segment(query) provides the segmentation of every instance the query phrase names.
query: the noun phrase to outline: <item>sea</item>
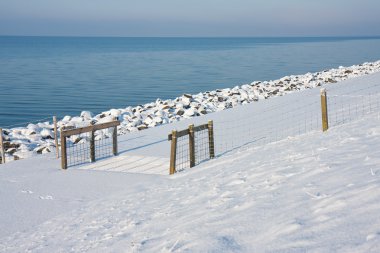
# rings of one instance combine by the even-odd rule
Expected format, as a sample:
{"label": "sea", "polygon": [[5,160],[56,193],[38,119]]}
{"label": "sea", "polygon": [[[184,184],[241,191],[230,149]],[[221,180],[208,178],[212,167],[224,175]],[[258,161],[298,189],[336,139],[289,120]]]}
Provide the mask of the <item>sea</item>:
{"label": "sea", "polygon": [[85,110],[97,113],[114,108],[123,108],[155,101],[157,99],[172,99],[186,93],[195,94],[201,92],[250,83],[257,80],[273,80],[288,75],[300,74],[380,60],[380,37],[342,37],[220,38],[164,38],[96,37],[44,37],[0,36],[0,127],[6,128],[25,125],[29,122],[49,120],[54,115],[60,118],[66,115],[76,116]]}

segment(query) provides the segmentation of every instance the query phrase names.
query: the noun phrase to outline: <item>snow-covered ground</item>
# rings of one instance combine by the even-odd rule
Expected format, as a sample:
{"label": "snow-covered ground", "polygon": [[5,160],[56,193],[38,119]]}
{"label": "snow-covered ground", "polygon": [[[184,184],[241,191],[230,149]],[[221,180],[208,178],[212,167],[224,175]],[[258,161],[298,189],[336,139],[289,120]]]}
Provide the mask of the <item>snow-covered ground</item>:
{"label": "snow-covered ground", "polygon": [[[232,109],[131,134],[121,138],[120,148],[122,152],[120,156],[89,165],[94,167],[72,168],[66,171],[59,169],[59,161],[49,154],[2,165],[0,171],[0,252],[380,252],[380,221],[379,217],[380,185],[380,120],[378,107],[363,110],[369,93],[379,93],[380,74],[374,74],[330,85],[328,89],[331,99],[344,97],[358,106],[339,112],[342,102],[332,103],[331,128],[323,134],[318,123],[303,119],[310,114],[319,117],[311,108],[318,110],[319,90],[314,89]],[[171,129],[184,127],[191,123],[198,123],[213,119],[215,123],[241,122],[235,119],[260,117],[259,112],[274,120],[269,122],[260,120],[243,122],[240,130],[250,124],[261,133],[246,140],[233,137],[242,135],[230,134],[218,143],[220,157],[172,176],[130,173],[127,160],[134,156],[167,158],[169,144],[165,138]],[[254,141],[274,131],[270,129],[279,129],[277,137],[264,142]],[[300,114],[298,109],[310,104],[305,113]],[[299,117],[283,114],[292,110]],[[304,121],[309,123],[301,128],[298,123]],[[244,148],[235,148],[245,144]],[[379,103],[368,103],[373,106]]]}
{"label": "snow-covered ground", "polygon": [[380,185],[380,118],[377,112],[359,121],[330,129],[327,133],[316,132],[261,146],[253,146],[246,150],[233,152],[217,159],[171,177],[120,173],[76,170],[60,171],[56,161],[50,159],[51,169],[38,164],[40,157],[21,161],[12,169],[0,169],[1,231],[0,252],[313,252],[380,252],[380,221],[379,217]]}

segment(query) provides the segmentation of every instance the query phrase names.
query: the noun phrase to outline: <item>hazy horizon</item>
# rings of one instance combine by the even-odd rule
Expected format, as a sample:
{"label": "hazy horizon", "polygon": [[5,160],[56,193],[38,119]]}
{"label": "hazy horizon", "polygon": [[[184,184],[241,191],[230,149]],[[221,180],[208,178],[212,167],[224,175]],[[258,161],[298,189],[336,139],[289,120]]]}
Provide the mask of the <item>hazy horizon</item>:
{"label": "hazy horizon", "polygon": [[190,2],[182,0],[173,1],[167,0],[114,0],[110,1],[100,0],[68,0],[64,1],[52,0],[1,0],[0,5],[0,35],[7,36],[36,36],[103,37],[347,37],[380,36],[380,21],[377,17],[380,10],[380,2],[376,0],[321,0],[317,2],[312,2],[301,0],[287,0],[283,1],[269,0],[236,0],[232,2],[216,0],[194,0]]}

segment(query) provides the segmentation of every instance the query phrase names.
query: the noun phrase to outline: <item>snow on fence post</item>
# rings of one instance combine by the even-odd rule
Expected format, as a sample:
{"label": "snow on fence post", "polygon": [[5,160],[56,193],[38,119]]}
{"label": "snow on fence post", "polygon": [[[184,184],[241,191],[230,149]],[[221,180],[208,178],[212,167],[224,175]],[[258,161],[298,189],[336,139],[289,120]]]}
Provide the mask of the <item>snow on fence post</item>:
{"label": "snow on fence post", "polygon": [[176,161],[177,143],[177,131],[175,130],[172,131],[171,140],[171,146],[170,163],[170,172],[169,174],[171,175],[175,173],[176,173]]}
{"label": "snow on fence post", "polygon": [[189,127],[189,146],[190,164],[190,168],[194,167],[195,165],[195,141],[194,126],[192,123]]}
{"label": "snow on fence post", "polygon": [[208,122],[208,127],[209,143],[209,151],[210,159],[213,159],[215,156],[214,141],[214,137],[213,122],[214,121],[210,120]]}
{"label": "snow on fence post", "polygon": [[56,116],[53,116],[54,132],[54,137],[56,149],[56,157],[58,160],[59,156],[59,151],[58,140],[57,125],[57,120]]}
{"label": "snow on fence post", "polygon": [[321,104],[322,122],[322,129],[323,131],[327,131],[329,126],[328,125],[328,113],[327,102],[327,98],[326,89],[324,88],[320,90],[321,94]]}
{"label": "snow on fence post", "polygon": [[65,128],[66,127],[62,126],[60,131],[61,141],[61,165],[62,169],[67,169],[67,160],[66,143],[66,137],[63,133],[63,132]]}
{"label": "snow on fence post", "polygon": [[5,155],[4,148],[3,135],[3,131],[1,127],[0,130],[0,149],[2,162],[0,162],[4,164],[5,162]]}

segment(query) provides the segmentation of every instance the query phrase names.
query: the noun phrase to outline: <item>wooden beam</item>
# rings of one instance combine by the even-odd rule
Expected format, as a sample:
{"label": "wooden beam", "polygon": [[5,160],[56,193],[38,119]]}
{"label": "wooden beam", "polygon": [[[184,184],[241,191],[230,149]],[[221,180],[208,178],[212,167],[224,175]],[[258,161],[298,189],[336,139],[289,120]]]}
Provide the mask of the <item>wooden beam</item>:
{"label": "wooden beam", "polygon": [[90,136],[90,160],[91,162],[95,162],[95,131],[91,131]]}
{"label": "wooden beam", "polygon": [[64,136],[67,136],[78,135],[78,134],[90,132],[104,129],[118,126],[120,125],[120,121],[111,121],[113,122],[108,122],[106,123],[88,126],[87,127],[77,128],[71,130],[67,130],[62,132]]}
{"label": "wooden beam", "polygon": [[4,141],[3,140],[3,131],[1,127],[0,130],[0,149],[2,162],[0,162],[4,164],[6,162],[5,159]]}
{"label": "wooden beam", "polygon": [[[179,138],[189,134],[189,129],[185,129],[185,130],[178,131],[178,133],[176,130],[176,137]],[[170,134],[169,133],[168,138],[169,141],[172,140],[172,134]]]}
{"label": "wooden beam", "polygon": [[112,135],[113,139],[113,154],[115,157],[118,153],[117,137],[117,129],[116,125],[113,129],[113,137]]}
{"label": "wooden beam", "polygon": [[209,151],[210,159],[211,159],[215,158],[215,154],[214,137],[214,133],[213,122],[211,119],[208,123],[208,127],[209,143]]}
{"label": "wooden beam", "polygon": [[67,169],[67,158],[66,141],[66,136],[63,134],[64,128],[63,126],[61,129],[61,165],[62,169]]}
{"label": "wooden beam", "polygon": [[172,136],[171,141],[171,145],[170,162],[170,167],[169,174],[171,175],[175,173],[176,173],[176,161],[177,143],[177,131],[175,130],[173,130],[171,136]]}
{"label": "wooden beam", "polygon": [[328,120],[328,115],[327,98],[326,89],[321,89],[321,104],[322,122],[322,129],[323,131],[327,131],[329,127]]}
{"label": "wooden beam", "polygon": [[194,129],[194,125],[190,125],[189,128],[189,148],[190,164],[190,168],[194,167],[195,165],[195,138]]}
{"label": "wooden beam", "polygon": [[59,156],[59,149],[58,140],[57,125],[57,121],[56,116],[53,116],[54,132],[54,138],[56,149],[56,157],[58,160]]}

